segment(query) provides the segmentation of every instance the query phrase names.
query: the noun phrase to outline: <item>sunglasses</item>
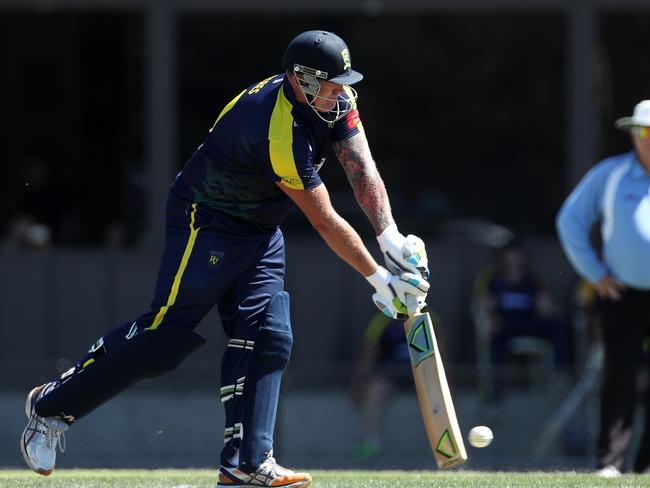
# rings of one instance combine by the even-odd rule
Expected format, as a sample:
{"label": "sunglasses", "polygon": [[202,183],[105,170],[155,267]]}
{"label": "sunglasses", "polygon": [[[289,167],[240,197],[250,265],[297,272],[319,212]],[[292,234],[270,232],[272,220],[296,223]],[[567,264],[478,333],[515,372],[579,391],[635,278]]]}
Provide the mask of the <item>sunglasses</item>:
{"label": "sunglasses", "polygon": [[632,128],[632,133],[638,137],[639,138],[643,140],[650,138],[650,127],[640,126],[635,126],[633,127]]}

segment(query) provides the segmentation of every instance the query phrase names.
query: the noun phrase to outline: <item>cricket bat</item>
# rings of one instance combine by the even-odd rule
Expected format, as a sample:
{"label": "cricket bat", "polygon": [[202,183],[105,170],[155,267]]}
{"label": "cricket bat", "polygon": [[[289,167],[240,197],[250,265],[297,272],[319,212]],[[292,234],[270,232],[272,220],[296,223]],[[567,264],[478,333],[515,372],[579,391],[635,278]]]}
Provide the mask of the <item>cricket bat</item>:
{"label": "cricket bat", "polygon": [[439,469],[450,469],[462,464],[468,459],[462,436],[455,411],[444,368],[435,336],[431,317],[428,312],[417,312],[410,315],[409,319],[404,322],[405,331],[418,400],[429,442]]}

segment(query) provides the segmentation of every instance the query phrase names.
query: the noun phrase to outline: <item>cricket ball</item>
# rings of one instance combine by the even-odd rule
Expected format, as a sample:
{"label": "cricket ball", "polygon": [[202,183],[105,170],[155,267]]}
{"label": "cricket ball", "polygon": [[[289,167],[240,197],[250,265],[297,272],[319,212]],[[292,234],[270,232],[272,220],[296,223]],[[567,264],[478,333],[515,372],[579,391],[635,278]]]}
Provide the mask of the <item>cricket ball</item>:
{"label": "cricket ball", "polygon": [[479,448],[487,447],[491,443],[493,439],[493,434],[490,428],[486,426],[475,426],[469,431],[468,436],[469,443],[473,446]]}

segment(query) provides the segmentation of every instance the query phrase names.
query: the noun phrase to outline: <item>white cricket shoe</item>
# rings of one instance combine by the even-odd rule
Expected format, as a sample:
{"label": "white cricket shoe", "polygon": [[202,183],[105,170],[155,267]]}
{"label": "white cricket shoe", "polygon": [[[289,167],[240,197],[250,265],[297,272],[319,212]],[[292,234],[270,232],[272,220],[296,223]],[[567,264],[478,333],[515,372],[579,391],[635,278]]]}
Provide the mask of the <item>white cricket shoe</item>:
{"label": "white cricket shoe", "polygon": [[619,469],[614,466],[610,465],[609,465],[597,471],[597,476],[603,478],[614,478],[622,476],[622,474]]}
{"label": "white cricket shoe", "polygon": [[35,403],[43,394],[48,383],[34,388],[27,396],[25,407],[25,413],[29,420],[21,438],[21,450],[26,463],[36,473],[47,476],[53,472],[55,466],[57,445],[63,453],[65,449],[65,441],[64,432],[70,427],[62,420],[54,417],[44,418],[37,415],[34,410]]}
{"label": "white cricket shoe", "polygon": [[217,487],[226,487],[235,488],[258,487],[308,488],[311,484],[311,475],[307,473],[298,473],[278,465],[271,452],[266,460],[252,473],[243,473],[237,467],[221,465]]}

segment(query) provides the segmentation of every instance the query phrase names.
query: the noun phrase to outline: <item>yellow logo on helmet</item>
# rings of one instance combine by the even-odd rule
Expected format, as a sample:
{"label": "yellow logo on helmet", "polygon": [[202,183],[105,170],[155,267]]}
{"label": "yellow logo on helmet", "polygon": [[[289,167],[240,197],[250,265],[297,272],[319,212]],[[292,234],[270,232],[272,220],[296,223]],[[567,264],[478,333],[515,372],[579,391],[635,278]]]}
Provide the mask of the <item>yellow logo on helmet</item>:
{"label": "yellow logo on helmet", "polygon": [[344,64],[343,69],[346,70],[351,68],[351,64],[350,55],[348,50],[347,48],[343,50],[342,49],[341,54]]}

